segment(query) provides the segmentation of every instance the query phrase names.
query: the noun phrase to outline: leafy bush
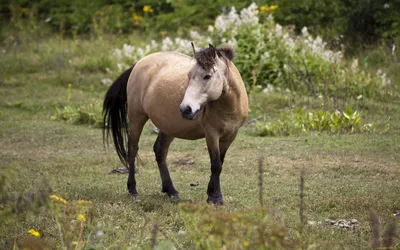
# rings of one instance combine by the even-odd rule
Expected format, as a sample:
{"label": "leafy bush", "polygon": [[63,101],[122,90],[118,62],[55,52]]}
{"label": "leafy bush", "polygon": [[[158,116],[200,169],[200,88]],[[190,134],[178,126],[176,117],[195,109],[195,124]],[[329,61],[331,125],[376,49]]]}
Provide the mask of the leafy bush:
{"label": "leafy bush", "polygon": [[248,91],[255,87],[267,88],[268,84],[290,91],[302,93],[314,96],[328,96],[342,99],[363,97],[373,97],[381,93],[381,87],[390,84],[389,79],[380,71],[376,74],[366,73],[359,68],[357,59],[354,60],[351,66],[344,60],[341,51],[333,51],[326,48],[327,44],[319,37],[314,38],[308,33],[307,28],[302,28],[302,35],[295,36],[293,30],[281,26],[275,23],[270,11],[259,11],[257,5],[253,4],[238,13],[233,6],[229,13],[217,17],[213,26],[209,26],[208,31],[202,35],[195,30],[190,31],[190,40],[179,38],[172,39],[167,36],[159,43],[152,41],[142,49],[126,44],[120,49],[116,49],[113,54],[118,61],[118,67],[121,71],[145,55],[155,51],[161,51],[176,50],[191,55],[192,51],[190,41],[194,41],[196,47],[203,47],[210,43],[217,45],[226,45],[236,48],[237,56],[234,61],[242,75]]}
{"label": "leafy bush", "polygon": [[[206,0],[199,1],[189,0],[145,0],[131,1],[125,0],[113,1],[97,0],[93,1],[65,0],[53,1],[49,0],[29,1],[20,0],[0,4],[0,11],[2,17],[13,23],[17,20],[27,20],[31,23],[39,20],[46,23],[63,34],[67,33],[74,34],[94,34],[130,32],[134,29],[157,33],[164,30],[170,31],[181,35],[187,28],[196,27],[203,28],[212,23],[214,18],[221,13],[227,12],[231,6],[241,9],[253,1],[223,0],[214,1]],[[345,41],[359,47],[359,42],[366,43],[376,42],[383,38],[388,41],[399,36],[400,32],[400,0],[385,1],[359,0],[355,1],[339,0],[305,0],[301,1],[279,0],[272,1],[262,0],[259,4],[276,4],[280,7],[276,12],[276,20],[283,25],[293,25],[298,34],[304,26],[308,27],[313,34],[317,33],[336,46],[341,41]],[[203,6],[208,6],[205,12]]]}
{"label": "leafy bush", "polygon": [[307,112],[302,109],[297,110],[296,112],[292,111],[288,113],[281,113],[281,119],[274,123],[269,123],[259,122],[256,127],[255,134],[261,136],[268,136],[285,135],[285,136],[307,132],[319,132],[342,133],[369,132],[375,131],[376,127],[374,124],[362,124],[360,113],[347,107],[343,112],[337,111],[331,113],[326,111]]}
{"label": "leafy bush", "polygon": [[102,107],[100,102],[96,101],[87,105],[83,105],[76,108],[68,105],[61,108],[56,108],[56,112],[51,116],[51,120],[61,120],[69,122],[73,124],[87,124],[99,128],[103,127]]}

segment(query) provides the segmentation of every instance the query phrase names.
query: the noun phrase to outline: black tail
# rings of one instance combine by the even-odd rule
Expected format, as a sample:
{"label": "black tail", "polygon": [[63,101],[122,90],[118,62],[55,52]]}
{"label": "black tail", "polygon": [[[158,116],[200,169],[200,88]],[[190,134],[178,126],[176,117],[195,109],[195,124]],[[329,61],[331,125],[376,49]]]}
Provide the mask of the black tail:
{"label": "black tail", "polygon": [[128,69],[120,75],[110,87],[107,92],[104,99],[103,106],[103,143],[107,142],[108,143],[110,135],[110,130],[111,130],[113,141],[118,155],[123,164],[128,165],[128,159],[126,147],[127,143],[127,139],[129,136],[129,131],[127,115],[127,92],[126,90],[129,77],[132,71],[135,64],[130,68]]}

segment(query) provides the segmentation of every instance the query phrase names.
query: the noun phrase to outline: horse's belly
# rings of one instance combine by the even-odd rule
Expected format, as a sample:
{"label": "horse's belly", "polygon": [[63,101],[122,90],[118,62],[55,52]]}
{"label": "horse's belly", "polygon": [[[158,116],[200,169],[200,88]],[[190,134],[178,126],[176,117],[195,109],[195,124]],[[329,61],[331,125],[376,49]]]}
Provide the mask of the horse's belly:
{"label": "horse's belly", "polygon": [[188,125],[186,121],[182,119],[183,123],[179,123],[178,119],[174,120],[171,120],[172,117],[168,118],[164,118],[164,119],[158,116],[156,117],[150,117],[155,126],[163,132],[171,136],[182,139],[195,140],[200,139],[205,137],[204,132],[200,125],[198,125],[196,121],[190,121],[193,123],[189,124]]}

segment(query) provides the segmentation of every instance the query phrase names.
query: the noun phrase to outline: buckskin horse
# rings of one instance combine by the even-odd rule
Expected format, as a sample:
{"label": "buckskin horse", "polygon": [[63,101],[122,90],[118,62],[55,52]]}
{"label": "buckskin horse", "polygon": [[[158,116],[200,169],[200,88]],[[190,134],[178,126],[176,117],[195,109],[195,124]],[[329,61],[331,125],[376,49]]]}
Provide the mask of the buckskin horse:
{"label": "buckskin horse", "polygon": [[222,205],[223,201],[220,184],[220,176],[225,156],[229,147],[234,140],[240,127],[246,122],[248,114],[248,99],[246,91],[241,75],[232,61],[235,52],[230,48],[216,48],[210,44],[207,48],[197,51],[192,43],[194,58],[177,52],[159,52],[148,55],[141,59],[121,75],[110,87],[105,96],[103,107],[104,128],[103,135],[107,142],[111,133],[118,156],[124,164],[129,165],[129,174],[127,185],[130,195],[136,198],[137,194],[135,174],[135,160],[138,149],[138,142],[145,123],[149,118],[159,129],[159,133],[153,147],[162,182],[162,192],[167,193],[169,197],[180,197],[174,186],[167,167],[166,160],[169,146],[175,137],[190,140],[196,140],[205,137],[211,163],[211,175],[207,190],[208,197],[207,202]]}

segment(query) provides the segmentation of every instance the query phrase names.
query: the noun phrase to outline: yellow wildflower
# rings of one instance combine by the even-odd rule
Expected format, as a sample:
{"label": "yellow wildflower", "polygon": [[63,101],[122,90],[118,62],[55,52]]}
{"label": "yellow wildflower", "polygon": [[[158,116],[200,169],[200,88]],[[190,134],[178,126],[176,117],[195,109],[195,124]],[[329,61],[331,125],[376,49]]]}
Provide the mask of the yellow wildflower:
{"label": "yellow wildflower", "polygon": [[86,222],[86,218],[83,214],[79,214],[77,219],[83,222]]}
{"label": "yellow wildflower", "polygon": [[40,237],[40,233],[37,231],[33,229],[29,229],[31,230],[28,230],[28,233],[33,236],[38,237]]}
{"label": "yellow wildflower", "polygon": [[266,5],[262,5],[264,6],[260,6],[260,12],[263,13],[271,13],[275,11],[278,7],[278,5],[272,5],[270,6]]}
{"label": "yellow wildflower", "polygon": [[243,244],[244,247],[248,247],[249,246],[249,242],[248,241],[244,241]]}
{"label": "yellow wildflower", "polygon": [[69,82],[68,87],[72,87],[72,84],[70,83]]}
{"label": "yellow wildflower", "polygon": [[140,17],[142,16],[140,16],[135,13],[132,14],[132,19],[133,19],[135,24],[140,24],[142,18]]}
{"label": "yellow wildflower", "polygon": [[273,5],[269,7],[269,9],[271,12],[276,10],[278,7],[278,5]]}
{"label": "yellow wildflower", "polygon": [[266,5],[262,5],[264,6],[260,6],[260,12],[267,12],[268,10],[268,6]]}
{"label": "yellow wildflower", "polygon": [[79,200],[74,202],[77,204],[91,204],[91,201],[87,200]]}
{"label": "yellow wildflower", "polygon": [[152,7],[148,5],[144,5],[143,7],[143,11],[148,13],[152,13],[153,11]]}
{"label": "yellow wildflower", "polygon": [[164,37],[167,33],[167,31],[161,31],[160,34]]}
{"label": "yellow wildflower", "polygon": [[270,240],[273,241],[275,241],[277,239],[276,236],[270,236]]}
{"label": "yellow wildflower", "polygon": [[68,202],[66,200],[56,195],[51,195],[50,198],[52,198],[52,199],[61,203],[65,204]]}
{"label": "yellow wildflower", "polygon": [[280,232],[277,234],[281,237],[285,236],[285,233],[284,232]]}

